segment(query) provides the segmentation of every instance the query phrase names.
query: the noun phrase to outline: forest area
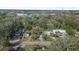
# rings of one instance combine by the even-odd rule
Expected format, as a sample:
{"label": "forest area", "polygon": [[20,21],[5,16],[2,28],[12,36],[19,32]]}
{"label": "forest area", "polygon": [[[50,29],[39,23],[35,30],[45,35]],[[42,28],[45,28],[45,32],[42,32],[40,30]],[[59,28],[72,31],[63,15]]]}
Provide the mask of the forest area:
{"label": "forest area", "polygon": [[13,11],[4,12],[3,10],[4,13],[0,13],[0,51],[79,51],[79,13],[74,13],[77,11],[67,12],[62,12],[62,9],[61,12],[59,11],[52,12],[44,11],[45,12],[41,11],[43,12],[40,11],[28,13],[27,11],[26,13],[18,11],[17,12],[15,11],[11,12]]}

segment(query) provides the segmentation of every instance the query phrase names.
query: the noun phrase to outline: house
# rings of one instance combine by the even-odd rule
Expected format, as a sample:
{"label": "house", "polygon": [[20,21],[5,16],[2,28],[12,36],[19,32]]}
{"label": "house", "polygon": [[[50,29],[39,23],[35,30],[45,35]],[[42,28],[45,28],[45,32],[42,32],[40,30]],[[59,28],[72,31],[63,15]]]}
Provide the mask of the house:
{"label": "house", "polygon": [[65,36],[67,34],[65,30],[61,29],[54,29],[53,31],[52,29],[52,34],[56,36],[61,37]]}
{"label": "house", "polygon": [[67,32],[65,30],[61,29],[56,29],[52,30],[53,34],[60,33],[65,34]]}
{"label": "house", "polygon": [[50,36],[51,35],[51,31],[45,31],[41,34],[44,35]]}

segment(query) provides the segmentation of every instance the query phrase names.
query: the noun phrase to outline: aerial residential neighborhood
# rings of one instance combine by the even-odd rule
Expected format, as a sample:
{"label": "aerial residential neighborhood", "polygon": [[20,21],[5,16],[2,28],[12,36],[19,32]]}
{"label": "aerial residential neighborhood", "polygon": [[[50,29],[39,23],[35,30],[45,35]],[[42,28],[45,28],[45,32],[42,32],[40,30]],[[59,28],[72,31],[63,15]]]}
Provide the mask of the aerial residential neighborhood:
{"label": "aerial residential neighborhood", "polygon": [[79,51],[79,11],[77,10],[71,11],[73,10],[63,10],[65,11],[61,10],[0,10],[0,50],[3,51]]}

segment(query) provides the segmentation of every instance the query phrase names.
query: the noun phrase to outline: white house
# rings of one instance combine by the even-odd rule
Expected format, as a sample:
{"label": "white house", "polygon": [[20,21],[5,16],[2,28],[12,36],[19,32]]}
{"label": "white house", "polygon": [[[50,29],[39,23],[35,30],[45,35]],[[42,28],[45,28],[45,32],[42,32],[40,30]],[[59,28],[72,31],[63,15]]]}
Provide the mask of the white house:
{"label": "white house", "polygon": [[52,34],[56,34],[57,32],[65,34],[67,32],[65,30],[61,29],[55,29],[51,31],[54,33]]}
{"label": "white house", "polygon": [[60,29],[54,29],[53,31],[52,29],[52,34],[55,35],[59,36],[63,36],[67,34],[66,30]]}
{"label": "white house", "polygon": [[44,35],[50,36],[51,35],[51,31],[45,31],[41,34]]}

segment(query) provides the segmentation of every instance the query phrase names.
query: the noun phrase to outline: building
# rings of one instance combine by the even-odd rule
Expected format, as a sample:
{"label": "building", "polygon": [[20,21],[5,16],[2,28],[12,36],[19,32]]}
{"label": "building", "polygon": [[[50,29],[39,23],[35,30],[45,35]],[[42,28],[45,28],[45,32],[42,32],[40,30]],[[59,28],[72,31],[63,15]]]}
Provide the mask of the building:
{"label": "building", "polygon": [[61,29],[54,29],[53,31],[52,29],[52,34],[56,36],[61,37],[65,36],[67,34],[65,30]]}
{"label": "building", "polygon": [[50,36],[51,35],[51,31],[45,31],[41,34],[44,35]]}

